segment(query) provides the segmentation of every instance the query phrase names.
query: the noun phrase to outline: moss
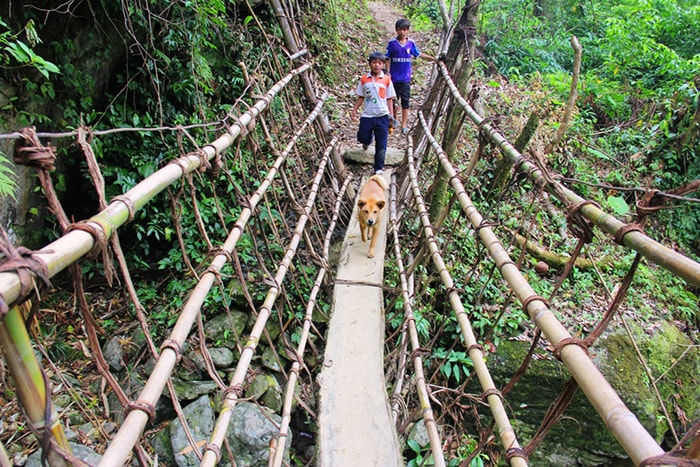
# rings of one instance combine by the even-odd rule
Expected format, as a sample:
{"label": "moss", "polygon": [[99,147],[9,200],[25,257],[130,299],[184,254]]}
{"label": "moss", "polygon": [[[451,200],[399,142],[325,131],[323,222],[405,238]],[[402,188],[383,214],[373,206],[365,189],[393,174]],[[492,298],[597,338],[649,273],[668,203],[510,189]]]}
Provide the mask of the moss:
{"label": "moss", "polygon": [[[678,413],[685,413],[686,418],[692,420],[700,416],[700,389],[698,385],[698,374],[700,370],[700,360],[697,347],[692,347],[692,342],[670,323],[663,323],[650,335],[636,325],[630,325],[633,337],[638,348],[651,372],[651,377],[657,379],[656,385],[668,412],[674,416],[673,424],[682,430],[683,421],[678,418]],[[644,368],[640,363],[637,352],[629,336],[623,331],[617,331],[601,338],[592,352],[599,367],[606,378],[631,410],[650,433],[660,442],[668,429],[660,402],[654,394],[653,387]]]}

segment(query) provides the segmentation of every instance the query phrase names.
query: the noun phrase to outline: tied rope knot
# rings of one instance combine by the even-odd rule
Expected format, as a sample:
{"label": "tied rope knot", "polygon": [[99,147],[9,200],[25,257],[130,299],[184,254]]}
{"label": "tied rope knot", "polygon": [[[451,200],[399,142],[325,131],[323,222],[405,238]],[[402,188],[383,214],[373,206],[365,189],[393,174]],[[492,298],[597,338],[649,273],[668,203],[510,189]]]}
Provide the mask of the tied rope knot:
{"label": "tied rope knot", "polygon": [[[42,260],[34,256],[35,252],[24,247],[15,247],[10,241],[4,229],[0,226],[0,272],[14,272],[18,277],[20,285],[20,289],[16,303],[19,304],[25,301],[33,290],[38,290],[37,285],[46,288],[50,286],[48,267]],[[8,305],[0,294],[0,316],[4,316],[8,310]],[[39,283],[37,284],[35,278],[39,279]]]}
{"label": "tied rope knot", "polygon": [[39,168],[48,171],[53,171],[55,167],[54,164],[56,156],[56,148],[49,146],[43,146],[40,142],[38,138],[34,127],[28,127],[23,129],[19,132],[20,137],[15,144],[13,154],[13,161],[17,164]]}

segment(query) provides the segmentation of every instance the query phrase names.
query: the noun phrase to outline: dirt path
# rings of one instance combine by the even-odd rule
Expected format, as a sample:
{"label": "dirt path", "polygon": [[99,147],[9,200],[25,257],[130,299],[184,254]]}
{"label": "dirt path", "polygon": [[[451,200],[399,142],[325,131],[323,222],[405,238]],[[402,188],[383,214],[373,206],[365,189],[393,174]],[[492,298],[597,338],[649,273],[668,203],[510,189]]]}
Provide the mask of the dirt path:
{"label": "dirt path", "polygon": [[[373,49],[381,52],[385,52],[388,41],[395,36],[395,21],[404,16],[401,12],[390,5],[376,1],[369,1],[367,5],[374,19],[383,29],[383,33],[379,42],[372,45]],[[341,127],[336,130],[339,136],[338,150],[341,154],[350,149],[359,147],[356,137],[359,121],[353,121],[349,118],[356,84],[353,80],[345,85],[347,94],[342,100],[347,100],[345,112],[346,117],[340,122]],[[414,122],[416,109],[421,106],[426,87],[427,80],[431,67],[430,63],[418,58],[414,63],[414,78],[411,93],[411,110],[409,122]],[[430,39],[429,35],[413,31],[410,35],[417,43],[420,49],[431,55],[434,55],[428,43]],[[388,146],[393,148],[406,149],[406,139],[397,131],[389,135]],[[372,168],[350,167],[356,173],[370,173]],[[368,69],[364,66],[360,69],[365,71]]]}

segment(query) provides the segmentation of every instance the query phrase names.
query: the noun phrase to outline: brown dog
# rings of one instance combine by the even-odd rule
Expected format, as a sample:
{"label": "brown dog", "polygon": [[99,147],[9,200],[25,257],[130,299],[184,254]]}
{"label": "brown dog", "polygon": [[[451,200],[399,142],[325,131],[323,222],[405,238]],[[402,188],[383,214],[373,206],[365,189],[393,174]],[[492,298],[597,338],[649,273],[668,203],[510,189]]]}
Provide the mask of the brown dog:
{"label": "brown dog", "polygon": [[388,187],[387,183],[383,176],[379,175],[373,175],[368,179],[360,193],[358,200],[358,218],[360,227],[362,243],[371,238],[368,255],[368,258],[374,258],[375,247],[379,232],[381,215],[386,203],[385,198],[385,192]]}

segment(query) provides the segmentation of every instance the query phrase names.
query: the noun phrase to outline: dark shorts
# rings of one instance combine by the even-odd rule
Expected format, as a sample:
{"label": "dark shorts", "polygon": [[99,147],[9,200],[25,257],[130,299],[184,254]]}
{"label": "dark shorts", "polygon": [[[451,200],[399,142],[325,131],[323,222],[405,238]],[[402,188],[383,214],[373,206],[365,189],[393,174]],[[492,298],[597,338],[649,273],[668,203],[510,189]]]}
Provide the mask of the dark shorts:
{"label": "dark shorts", "polygon": [[396,93],[397,97],[400,101],[401,108],[405,109],[409,109],[410,97],[410,82],[395,82],[393,83]]}

